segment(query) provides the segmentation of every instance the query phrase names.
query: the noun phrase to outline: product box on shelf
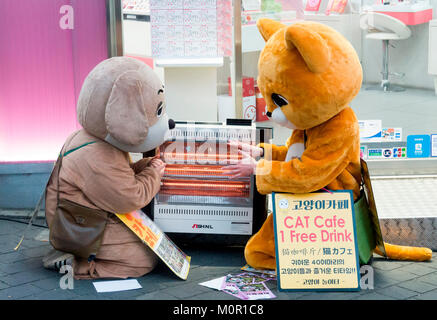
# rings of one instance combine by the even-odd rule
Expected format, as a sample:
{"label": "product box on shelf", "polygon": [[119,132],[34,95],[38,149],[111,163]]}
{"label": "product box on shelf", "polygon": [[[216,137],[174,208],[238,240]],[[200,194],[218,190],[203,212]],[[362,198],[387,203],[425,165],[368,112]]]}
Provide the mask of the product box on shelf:
{"label": "product box on shelf", "polygon": [[[243,97],[254,96],[255,96],[255,79],[251,77],[243,77],[242,79],[243,93]],[[232,90],[231,79],[232,78],[228,77],[228,95],[231,96],[232,94]]]}
{"label": "product box on shelf", "polygon": [[[243,105],[243,119],[247,119],[251,120],[256,121],[257,115],[256,103],[255,88],[255,79],[252,77],[242,77],[242,83],[243,93],[242,91],[243,99],[242,103]],[[229,109],[230,103],[233,107],[232,100],[232,90],[231,79],[232,78],[228,77],[228,96],[230,100],[225,97],[219,97],[219,119],[220,121],[224,120],[220,118],[220,114],[225,114],[220,112],[220,109],[223,109],[223,104],[229,107],[224,108]]]}

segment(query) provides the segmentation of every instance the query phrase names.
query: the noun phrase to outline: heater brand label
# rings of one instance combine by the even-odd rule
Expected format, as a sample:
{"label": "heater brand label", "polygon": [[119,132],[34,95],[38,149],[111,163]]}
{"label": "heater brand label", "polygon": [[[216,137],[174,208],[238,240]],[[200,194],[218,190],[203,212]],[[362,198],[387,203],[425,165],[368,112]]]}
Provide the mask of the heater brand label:
{"label": "heater brand label", "polygon": [[213,229],[213,226],[211,225],[205,225],[197,224],[193,224],[192,229]]}

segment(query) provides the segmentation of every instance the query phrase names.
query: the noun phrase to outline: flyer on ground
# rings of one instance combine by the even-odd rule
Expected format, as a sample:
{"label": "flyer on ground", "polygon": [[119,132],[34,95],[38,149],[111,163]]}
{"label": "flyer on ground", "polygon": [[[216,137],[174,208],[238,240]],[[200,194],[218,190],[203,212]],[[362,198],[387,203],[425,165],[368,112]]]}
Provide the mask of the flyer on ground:
{"label": "flyer on ground", "polygon": [[117,217],[127,226],[147,245],[156,253],[159,257],[176,275],[186,281],[189,272],[191,257],[182,252],[160,228],[145,214],[142,211],[138,210],[125,214],[117,214]]}
{"label": "flyer on ground", "polygon": [[332,291],[358,291],[360,282],[359,261],[357,244],[352,191],[346,190],[341,190],[333,192],[320,192],[305,194],[272,193],[275,236],[278,286],[279,291],[315,291],[319,290]]}
{"label": "flyer on ground", "polygon": [[249,273],[236,274],[238,275],[229,274],[224,278],[220,290],[223,291],[240,299],[245,300],[271,299],[276,297],[264,283],[272,279],[259,276]]}

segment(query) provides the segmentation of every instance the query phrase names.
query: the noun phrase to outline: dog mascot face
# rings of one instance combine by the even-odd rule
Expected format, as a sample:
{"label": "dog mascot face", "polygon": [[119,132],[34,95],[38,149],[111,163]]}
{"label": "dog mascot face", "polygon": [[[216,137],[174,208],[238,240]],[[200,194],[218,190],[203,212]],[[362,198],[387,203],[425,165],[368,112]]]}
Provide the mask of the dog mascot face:
{"label": "dog mascot face", "polygon": [[143,63],[132,58],[122,57],[116,57],[104,61],[91,71],[85,81],[79,97],[77,110],[79,122],[89,133],[106,141],[125,152],[144,152],[154,149],[163,143],[168,130],[174,127],[174,120],[169,120],[166,111],[164,97],[164,88],[159,79],[152,69]]}

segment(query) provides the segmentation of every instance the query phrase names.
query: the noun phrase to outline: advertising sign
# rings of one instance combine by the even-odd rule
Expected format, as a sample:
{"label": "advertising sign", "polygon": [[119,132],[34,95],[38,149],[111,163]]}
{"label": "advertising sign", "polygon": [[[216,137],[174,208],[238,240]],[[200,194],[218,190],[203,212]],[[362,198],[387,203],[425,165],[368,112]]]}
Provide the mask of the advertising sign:
{"label": "advertising sign", "polygon": [[360,138],[361,142],[381,142],[382,136],[382,121],[380,120],[359,120]]}
{"label": "advertising sign", "polygon": [[117,214],[117,217],[143,241],[175,274],[183,280],[187,279],[190,267],[191,257],[182,252],[158,226],[145,214],[140,210],[139,210],[125,214]]}
{"label": "advertising sign", "polygon": [[402,141],[402,128],[382,128],[382,141]]}
{"label": "advertising sign", "polygon": [[437,157],[437,134],[432,134],[431,137],[431,157]]}
{"label": "advertising sign", "polygon": [[411,135],[407,136],[407,157],[410,158],[422,158],[429,157],[430,155],[431,144],[431,140],[429,135]]}
{"label": "advertising sign", "polygon": [[278,285],[279,291],[315,291],[319,290],[332,291],[356,291],[360,290],[359,256],[357,247],[353,197],[351,190],[341,190],[333,192],[325,193],[296,194],[272,193],[275,236]]}

